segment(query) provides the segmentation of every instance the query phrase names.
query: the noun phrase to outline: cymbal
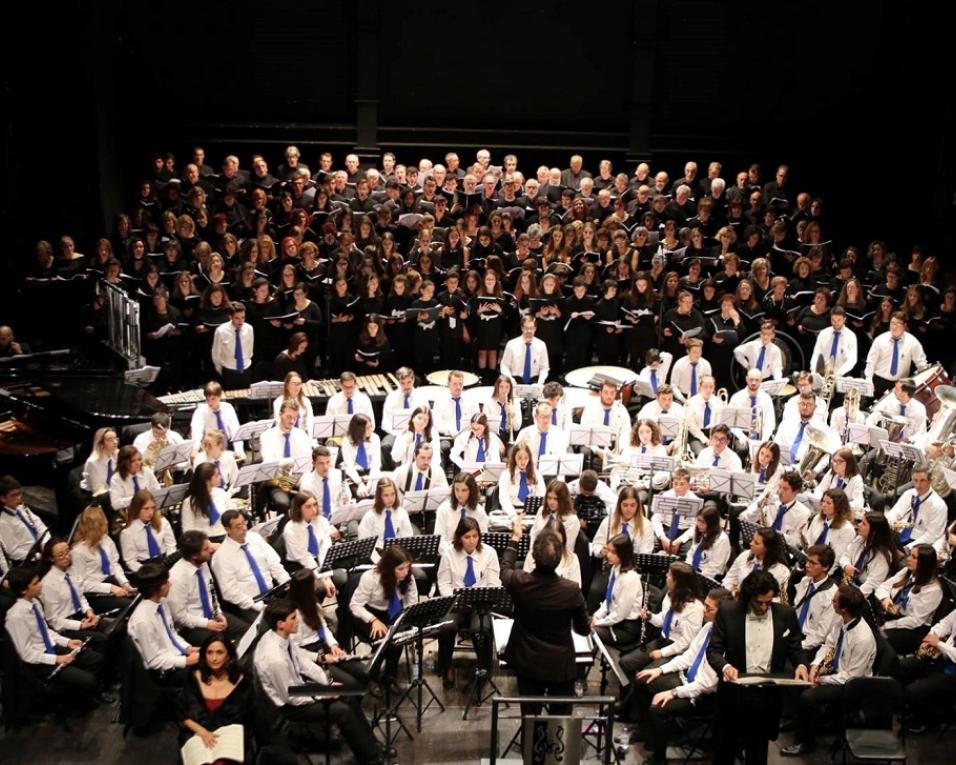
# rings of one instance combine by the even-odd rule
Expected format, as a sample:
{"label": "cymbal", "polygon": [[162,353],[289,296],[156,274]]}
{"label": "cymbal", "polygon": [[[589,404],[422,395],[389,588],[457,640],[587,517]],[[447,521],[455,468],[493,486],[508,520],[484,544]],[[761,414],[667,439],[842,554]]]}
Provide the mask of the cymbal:
{"label": "cymbal", "polygon": [[777,395],[780,397],[791,397],[797,393],[797,387],[789,383],[781,387]]}
{"label": "cymbal", "polygon": [[[449,373],[454,370],[437,370],[426,375],[426,378],[431,385],[447,387]],[[464,376],[464,387],[469,387],[479,382],[479,377],[471,372],[464,371],[460,373]]]}
{"label": "cymbal", "polygon": [[936,396],[945,407],[956,409],[956,386],[946,385],[940,385],[935,388],[934,392]]}

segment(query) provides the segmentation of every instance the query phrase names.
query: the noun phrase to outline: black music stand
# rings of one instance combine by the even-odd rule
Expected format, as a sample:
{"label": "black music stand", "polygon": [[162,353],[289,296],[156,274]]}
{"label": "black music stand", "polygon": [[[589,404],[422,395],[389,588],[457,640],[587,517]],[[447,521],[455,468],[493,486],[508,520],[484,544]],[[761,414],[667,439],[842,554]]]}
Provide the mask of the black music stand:
{"label": "black music stand", "polygon": [[338,568],[350,570],[369,561],[377,540],[377,536],[343,542],[335,543],[329,549],[324,560],[322,571],[328,571]]}
{"label": "black music stand", "polygon": [[653,578],[655,586],[662,586],[666,575],[666,572],[671,563],[682,560],[679,556],[663,553],[658,554],[639,554],[635,555],[635,563],[637,571],[641,574],[645,593],[647,592],[648,582]]}
{"label": "black music stand", "polygon": [[[330,704],[339,699],[354,698],[363,698],[366,694],[368,689],[345,686],[328,686],[312,682],[297,686],[288,686],[289,697],[308,697],[317,702],[323,704],[325,714],[323,727],[326,741],[331,741],[332,724],[330,714]],[[325,759],[326,765],[331,765],[331,748],[326,747]]]}
{"label": "black music stand", "polygon": [[[512,602],[507,590],[503,587],[470,587],[455,590],[453,610],[458,611],[469,609],[475,612],[479,619],[479,629],[472,639],[478,661],[468,689],[468,700],[462,716],[463,721],[467,719],[468,713],[472,706],[479,706],[493,696],[501,693],[489,671],[482,668],[480,662],[482,649],[489,636],[485,635],[482,627],[493,611],[511,610]],[[485,680],[492,686],[487,694],[482,695],[482,686]]]}
{"label": "black music stand", "polygon": [[385,540],[382,550],[394,545],[401,545],[412,557],[415,563],[423,562],[434,563],[439,557],[438,551],[441,537],[437,535],[420,535],[409,537],[396,537]]}
{"label": "black music stand", "polygon": [[523,512],[530,517],[536,515],[544,503],[544,497],[531,496],[527,496],[524,502],[524,508]]}
{"label": "black music stand", "polygon": [[[391,750],[400,733],[404,732],[410,742],[413,738],[412,734],[398,715],[398,704],[392,702],[393,678],[385,676],[384,671],[388,649],[393,645],[400,645],[397,641],[398,631],[403,624],[407,611],[403,611],[389,627],[386,634],[379,642],[368,667],[368,677],[377,681],[382,688],[384,696],[382,709],[373,718],[371,724],[373,728],[379,728],[384,738],[384,742],[387,750]],[[392,720],[399,726],[392,732]]]}
{"label": "black music stand", "polygon": [[[404,613],[403,627],[410,627],[415,630],[415,648],[418,664],[418,673],[412,679],[407,688],[396,703],[396,710],[407,699],[411,700],[416,709],[416,729],[420,734],[423,715],[433,703],[437,703],[441,710],[445,712],[445,707],[424,676],[424,639],[427,634],[435,633],[445,626],[446,622],[445,618],[451,609],[455,600],[454,596],[445,596],[419,602],[407,608]],[[426,690],[431,697],[426,704],[423,696]]]}
{"label": "black music stand", "polygon": [[[512,537],[511,532],[487,532],[481,535],[482,542],[496,551],[500,558],[506,548]],[[530,549],[530,535],[525,533],[517,544],[517,559],[521,560],[526,557]]]}
{"label": "black music stand", "polygon": [[589,524],[593,522],[600,523],[608,515],[606,504],[601,498],[596,495],[586,495],[576,494],[573,499],[573,503],[577,514],[580,520]]}
{"label": "black music stand", "polygon": [[268,590],[253,596],[253,602],[270,602],[281,593],[291,586],[291,577],[284,582],[277,584]]}

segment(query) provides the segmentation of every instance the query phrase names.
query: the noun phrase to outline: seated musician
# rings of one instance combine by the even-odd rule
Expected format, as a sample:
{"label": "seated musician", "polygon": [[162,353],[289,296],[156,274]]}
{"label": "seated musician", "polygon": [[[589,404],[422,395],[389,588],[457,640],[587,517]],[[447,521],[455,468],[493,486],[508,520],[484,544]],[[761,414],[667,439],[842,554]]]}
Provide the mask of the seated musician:
{"label": "seated musician", "polygon": [[695,571],[684,562],[674,562],[669,565],[665,581],[666,591],[658,613],[653,613],[644,605],[641,610],[641,619],[646,622],[651,638],[645,647],[636,648],[621,657],[621,669],[629,676],[633,676],[652,662],[677,656],[685,651],[701,628],[704,620],[704,605],[699,596]]}
{"label": "seated musician", "polygon": [[[582,471],[580,477],[568,483],[568,488],[576,508],[579,508],[582,501],[587,503],[597,501],[603,502],[605,511],[617,502],[617,495],[605,481],[599,479],[597,473],[593,470],[587,469]],[[583,529],[587,526],[586,520],[582,518],[581,523]]]}
{"label": "seated musician", "polygon": [[222,386],[217,381],[210,381],[203,388],[204,402],[197,405],[192,416],[190,426],[190,436],[193,443],[194,455],[202,449],[205,436],[212,431],[219,431],[226,437],[231,449],[241,459],[244,455],[242,442],[232,443],[231,438],[241,426],[233,404],[222,400],[223,394]]}
{"label": "seated musician", "polygon": [[327,403],[325,412],[325,416],[364,414],[375,426],[375,417],[370,398],[365,392],[358,389],[358,382],[355,374],[350,371],[343,371],[339,377],[339,390],[330,397]]}
{"label": "seated musician", "polygon": [[97,430],[94,436],[91,452],[84,465],[81,483],[81,488],[95,497],[108,491],[111,479],[116,470],[119,440],[116,429],[105,427]]}
{"label": "seated musician", "polygon": [[865,423],[870,426],[880,426],[885,418],[903,418],[907,421],[899,437],[901,441],[914,442],[926,435],[927,429],[927,413],[925,405],[914,397],[916,393],[916,387],[912,379],[907,378],[896,381],[893,388],[893,394],[877,402],[872,411],[866,418]]}
{"label": "seated musician", "polygon": [[761,488],[773,488],[783,474],[785,470],[780,457],[780,450],[779,445],[770,440],[759,445],[756,454],[756,458],[752,463],[750,472],[755,475],[757,485]]}
{"label": "seated musician", "polygon": [[154,464],[160,450],[164,447],[183,443],[184,439],[181,435],[171,429],[171,416],[165,412],[158,412],[152,415],[150,422],[150,428],[138,434],[134,439],[132,446],[142,454],[148,465]]}
{"label": "seated musician", "polygon": [[209,565],[215,550],[207,535],[203,531],[194,529],[183,532],[179,545],[183,556],[169,570],[170,588],[167,595],[171,618],[175,626],[184,632],[187,641],[193,645],[201,645],[212,633],[226,633],[235,643],[241,639],[250,624],[235,615],[222,613],[220,601]]}
{"label": "seated musician", "polygon": [[362,414],[355,414],[349,424],[349,426],[340,448],[342,470],[353,483],[358,497],[366,497],[369,493],[368,483],[362,479],[381,474],[382,467],[382,446],[378,435],[374,433],[372,420]]}
{"label": "seated musician", "polygon": [[811,509],[799,502],[797,497],[803,486],[803,480],[794,470],[782,474],[777,482],[775,491],[769,487],[763,495],[752,502],[740,516],[742,519],[761,526],[772,528],[783,535],[787,543],[795,547],[802,547],[800,533],[806,527],[812,513]]}
{"label": "seated musician", "polygon": [[[335,625],[328,620],[316,596],[319,585],[314,572],[307,569],[300,569],[292,575],[288,597],[296,608],[299,622],[299,630],[291,636],[291,642],[309,652],[313,660],[324,665],[334,681],[347,685],[354,685],[367,682],[368,676],[364,660],[349,659],[335,635]],[[345,618],[350,620],[347,601],[342,612]]]}
{"label": "seated musician", "polygon": [[[418,599],[418,591],[415,579],[412,575],[412,556],[399,545],[392,545],[384,550],[374,568],[364,571],[349,603],[355,633],[364,641],[369,642],[384,637],[390,624],[395,621],[405,608],[415,604]],[[394,679],[402,648],[391,646],[386,658],[386,676]]]}
{"label": "seated musician", "polygon": [[[574,582],[580,589],[583,585],[579,557],[567,546],[567,531],[564,525],[556,521],[549,521],[542,530],[554,533],[564,546],[560,561],[555,570],[557,576]],[[527,555],[521,567],[525,572],[530,573],[534,571],[536,565],[533,555]]]}
{"label": "seated musician", "polygon": [[713,629],[713,622],[723,602],[731,600],[731,593],[723,587],[708,591],[703,610],[704,625],[696,634],[685,650],[659,666],[642,670],[637,677],[640,682],[633,684],[629,718],[638,722],[644,735],[644,746],[653,754],[645,763],[656,765],[665,764],[667,746],[673,735],[675,717],[705,714],[713,707],[719,678],[707,660],[706,655]]}
{"label": "seated musician", "polygon": [[428,402],[422,393],[415,388],[415,374],[413,370],[404,366],[395,371],[395,376],[399,382],[400,387],[388,393],[383,404],[382,419],[382,431],[386,434],[382,442],[382,448],[390,453],[392,445],[397,437],[407,430],[410,425],[396,428],[393,419],[393,415],[399,413],[405,413],[409,415],[419,406],[428,407]]}
{"label": "seated musician", "polygon": [[545,343],[535,336],[536,322],[533,317],[525,316],[521,322],[522,335],[507,342],[501,356],[500,367],[501,373],[521,384],[545,384],[550,368],[548,349]]}
{"label": "seated musician", "polygon": [[194,468],[206,461],[215,465],[219,475],[219,488],[224,489],[230,497],[240,491],[240,487],[235,486],[239,471],[237,461],[237,456],[234,452],[227,450],[227,442],[224,433],[218,430],[211,430],[204,435],[202,442],[202,449],[194,459]]}
{"label": "seated musician", "polygon": [[282,406],[285,401],[290,400],[294,401],[298,407],[298,413],[293,426],[303,431],[311,440],[313,431],[314,414],[310,398],[303,393],[303,379],[297,371],[290,371],[284,376],[282,393],[273,400],[273,415],[277,424],[280,423]]}
{"label": "seated musician", "polygon": [[[651,419],[638,419],[630,430],[629,438],[620,450],[620,460],[626,464],[631,464],[631,460],[638,455],[648,455],[652,457],[664,457],[668,456],[667,448],[663,445],[660,429],[656,421]],[[656,471],[654,483],[654,489],[661,490],[666,489],[670,481],[669,476],[661,471]]]}
{"label": "seated musician", "polygon": [[927,544],[916,544],[910,549],[904,570],[881,584],[874,593],[881,606],[886,620],[882,628],[887,639],[899,655],[915,652],[932,623],[934,615],[943,598],[943,591],[938,578],[937,559],[934,548]]}
{"label": "seated musician", "polygon": [[564,398],[564,390],[560,383],[552,381],[544,385],[542,391],[542,400],[550,404],[552,408],[551,419],[551,424],[566,431],[568,425],[572,423],[572,413]]}
{"label": "seated musician", "polygon": [[[660,510],[654,510],[651,516],[651,521],[655,538],[659,541],[662,549],[665,553],[680,554],[680,550],[691,540],[695,527],[695,519],[688,515],[676,513],[666,517]],[[690,474],[685,468],[676,468],[671,475],[671,488],[664,492],[662,496],[692,499],[700,499],[690,488]]]}
{"label": "seated musician", "polygon": [[908,729],[912,732],[920,732],[945,720],[946,710],[952,710],[956,701],[956,609],[935,624],[923,638],[917,654],[901,659],[900,675],[905,685],[904,691],[910,718]]}
{"label": "seated musician", "polygon": [[45,571],[41,579],[42,589],[40,597],[48,623],[59,633],[70,639],[90,639],[93,647],[101,651],[107,637],[97,630],[101,622],[82,592],[81,582],[71,574],[72,560],[69,545],[64,539],[53,537],[44,546],[40,572]]}
{"label": "seated musician", "polygon": [[855,537],[855,531],[848,499],[844,491],[839,489],[829,489],[821,495],[819,512],[811,516],[808,523],[801,532],[805,544],[825,544],[833,548],[837,560],[839,560]]}
{"label": "seated musician", "polygon": [[912,488],[904,492],[885,516],[891,527],[899,531],[899,542],[905,548],[918,544],[934,545],[945,536],[947,517],[947,503],[936,493],[931,484],[929,468],[923,464],[917,464],[912,470]]}
{"label": "seated musician", "polygon": [[716,381],[714,377],[707,375],[701,377],[698,394],[689,398],[685,406],[686,415],[688,419],[688,442],[692,452],[696,455],[705,448],[709,440],[709,429],[716,425],[724,406],[724,402],[715,394]]}
{"label": "seated musician", "polygon": [[487,416],[483,413],[476,413],[471,416],[463,431],[457,435],[451,447],[449,454],[450,461],[461,469],[466,464],[482,464],[486,462],[502,462],[505,454],[505,447],[498,434],[489,431]]}
{"label": "seated musician", "polygon": [[734,393],[729,400],[727,406],[736,409],[743,409],[751,411],[751,429],[747,434],[750,441],[766,442],[772,440],[776,424],[776,416],[773,398],[761,388],[762,374],[758,369],[750,369],[745,377],[746,387]]}
{"label": "seated musician", "polygon": [[477,401],[473,398],[467,398],[462,395],[465,377],[463,372],[454,370],[449,372],[447,382],[447,395],[442,395],[436,400],[434,408],[434,425],[442,439],[450,444],[461,432],[468,429],[468,424],[472,417],[479,412]]}
{"label": "seated musician", "polygon": [[801,371],[795,375],[794,380],[797,390],[797,394],[790,397],[785,403],[781,420],[791,420],[799,418],[799,407],[800,397],[804,394],[814,396],[815,406],[813,417],[826,422],[828,413],[827,402],[814,391],[813,376],[809,371]]}
{"label": "seated musician", "polygon": [[[662,384],[658,388],[655,400],[647,403],[640,409],[637,416],[637,420],[650,420],[659,423],[661,416],[665,416],[682,421],[685,415],[684,407],[674,401],[674,388],[668,384]],[[671,438],[662,438],[665,447],[670,444]],[[667,448],[669,454],[671,449]]]}
{"label": "seated musician", "polygon": [[377,538],[376,548],[381,548],[385,540],[412,536],[415,532],[407,512],[402,505],[398,486],[392,479],[383,477],[377,481],[373,505],[364,515],[358,525],[358,539],[373,537]]}
{"label": "seated musician", "polygon": [[[654,544],[654,535],[652,523],[644,514],[643,507],[637,488],[632,486],[623,486],[620,491],[613,511],[604,518],[594,534],[591,543],[591,553],[594,558],[604,560],[608,542],[617,536],[623,534],[631,539],[636,554],[649,554],[653,552]],[[607,576],[595,573],[588,596],[589,603],[596,605],[604,592]]]}
{"label": "seated musician", "polygon": [[783,535],[772,528],[760,528],[755,531],[750,543],[750,549],[741,552],[731,565],[722,582],[732,593],[736,592],[743,579],[751,572],[757,570],[769,571],[779,583],[781,592],[785,593],[790,571],[785,549]]}
{"label": "seated musician", "polygon": [[170,588],[170,574],[161,563],[150,563],[142,567],[138,585],[143,599],[132,613],[128,625],[128,633],[135,645],[145,666],[162,685],[183,686],[188,678],[187,668],[196,665],[199,660],[199,650],[177,633],[167,598]]}
{"label": "seated musician", "polygon": [[0,476],[0,532],[0,544],[10,563],[17,564],[24,561],[37,544],[41,543],[48,534],[47,527],[38,515],[22,504],[23,493],[20,483],[11,476]]}
{"label": "seated musician", "polygon": [[840,587],[830,600],[837,617],[824,642],[818,649],[810,667],[809,680],[814,686],[804,690],[798,697],[796,720],[796,743],[781,749],[781,754],[786,757],[801,756],[814,751],[816,730],[821,707],[842,704],[846,683],[855,678],[872,676],[877,652],[876,640],[869,624],[862,616],[866,608],[865,598],[856,587],[845,585]]}
{"label": "seated musician", "polygon": [[569,451],[569,437],[567,432],[551,424],[552,406],[546,402],[537,402],[534,411],[534,424],[522,429],[515,438],[515,443],[526,443],[537,464],[538,458],[543,455],[552,455],[559,456],[566,455]]}
{"label": "seated musician", "polygon": [[676,360],[671,369],[669,383],[680,395],[684,401],[698,394],[701,380],[705,376],[713,376],[711,363],[702,357],[703,349],[703,341],[695,337],[687,340],[685,344],[686,355]]}
{"label": "seated musician", "polygon": [[128,508],[135,494],[141,491],[154,492],[159,490],[160,486],[150,467],[144,465],[142,454],[133,446],[128,445],[120,448],[117,460],[117,468],[110,484],[110,506],[114,512],[120,512]]}
{"label": "seated musician", "polygon": [[840,448],[830,458],[830,468],[823,475],[812,493],[819,500],[825,490],[832,488],[841,489],[846,493],[855,518],[862,517],[866,503],[864,491],[864,484],[859,465],[851,449],[847,448]]}
{"label": "seated musician", "polygon": [[[438,592],[440,596],[452,596],[458,589],[476,587],[501,587],[500,568],[497,552],[493,548],[482,544],[479,524],[472,517],[460,520],[454,534],[452,545],[442,553],[437,576]],[[494,645],[490,623],[478,624],[477,615],[458,612],[455,616],[456,629],[442,632],[439,637],[439,652],[436,670],[443,679],[443,684],[446,688],[454,685],[454,671],[452,667],[452,655],[457,632],[467,627],[471,635],[482,631],[484,635],[478,660],[480,667],[490,672]]]}
{"label": "seated musician", "polygon": [[635,569],[635,558],[633,542],[628,535],[622,533],[611,538],[604,547],[604,554],[611,568],[604,596],[591,620],[591,626],[598,634],[606,645],[625,645],[639,640],[641,632],[640,614],[644,601],[642,579]]}
{"label": "seated musician", "polygon": [[695,460],[695,467],[718,468],[735,472],[742,472],[742,463],[740,458],[729,446],[732,438],[730,428],[722,424],[714,427],[711,431],[709,446],[700,451]]}
{"label": "seated musician", "polygon": [[481,501],[481,494],[475,478],[470,474],[461,472],[455,475],[453,479],[449,499],[440,504],[436,512],[434,532],[441,538],[439,552],[444,553],[453,543],[454,535],[460,521],[470,517],[475,520],[481,533],[487,533],[489,526],[489,520]]}
{"label": "seated musician", "polygon": [[612,381],[604,381],[601,386],[598,398],[589,399],[582,413],[580,425],[590,427],[601,426],[610,428],[611,434],[611,448],[598,450],[598,453],[620,452],[630,442],[631,424],[631,416],[619,398],[618,386]]}
{"label": "seated musician", "polygon": [[[301,429],[295,426],[299,413],[299,406],[294,400],[288,399],[281,404],[278,423],[261,434],[259,441],[262,462],[283,461],[287,463],[292,461],[310,457],[312,452],[312,438]],[[291,479],[279,477],[264,483],[260,490],[261,496],[267,496],[270,504],[281,515],[287,511],[291,500]]]}
{"label": "seated musician", "polygon": [[181,506],[181,531],[196,529],[201,531],[215,543],[220,543],[225,535],[221,522],[221,515],[229,507],[229,497],[225,490],[220,488],[221,478],[213,462],[206,462],[196,465],[186,497]]}
{"label": "seated musician", "polygon": [[840,567],[853,584],[859,587],[865,596],[869,597],[881,583],[886,580],[898,554],[892,531],[883,513],[868,511],[860,520],[857,530],[857,535],[847,548],[839,560]]}
{"label": "seated musician", "polygon": [[332,514],[350,501],[351,496],[343,485],[342,471],[331,466],[331,452],[326,446],[319,446],[312,449],[312,456],[313,468],[300,479],[299,492],[313,495],[317,500],[321,515],[331,523]]}
{"label": "seated musician", "polygon": [[[282,530],[286,561],[289,565],[305,568],[317,573],[322,567],[323,562],[334,541],[341,538],[340,532],[321,514],[316,497],[310,493],[300,492],[293,495],[289,513],[289,518]],[[345,584],[344,570],[338,577],[338,582],[333,583],[333,577],[324,577],[320,579],[322,590],[328,598],[336,594],[336,583],[340,586]]]}
{"label": "seated musician", "polygon": [[545,486],[543,478],[536,470],[530,447],[527,442],[517,442],[509,453],[506,469],[502,473],[498,483],[498,500],[502,511],[512,516],[521,511],[528,497],[545,497]]}
{"label": "seated musician", "polygon": [[438,432],[433,421],[432,411],[426,403],[413,409],[409,421],[408,430],[395,437],[390,453],[392,464],[397,467],[412,462],[418,446],[424,444],[430,445],[434,453],[440,457],[435,461],[440,463],[441,447]]}
{"label": "seated musician", "polygon": [[831,606],[831,596],[837,585],[837,581],[828,574],[833,569],[834,555],[832,548],[826,545],[813,545],[806,550],[806,560],[804,566],[805,575],[794,586],[790,596],[790,600],[797,614],[798,623],[803,634],[802,647],[809,652],[814,652],[823,644],[837,620],[837,614]]}
{"label": "seated musician", "polygon": [[842,443],[847,443],[850,437],[849,428],[849,424],[861,424],[865,423],[866,417],[866,412],[862,411],[858,403],[854,406],[848,408],[846,404],[848,399],[844,396],[844,402],[841,406],[834,408],[830,414],[829,419],[830,429],[839,436]]}
{"label": "seated musician", "polygon": [[330,685],[330,678],[306,651],[292,642],[291,638],[300,628],[296,606],[288,599],[277,599],[269,604],[263,618],[269,631],[263,635],[255,649],[254,667],[262,688],[274,706],[279,708],[282,718],[290,722],[314,725],[320,730],[328,716],[337,726],[357,761],[363,765],[375,765],[384,762],[381,749],[356,699],[331,701],[324,704],[305,696],[291,696],[288,688],[311,683]]}
{"label": "seated musician", "polygon": [[145,490],[136,492],[129,503],[126,526],[120,533],[120,547],[124,564],[129,571],[136,573],[144,563],[170,555],[176,550],[176,540],[170,523],[157,508],[152,494]]}
{"label": "seated musician", "polygon": [[907,316],[901,311],[895,311],[891,316],[888,331],[876,336],[868,350],[863,377],[873,383],[875,396],[880,397],[887,391],[893,389],[897,381],[911,375],[913,371],[923,369],[928,364],[925,352],[919,340],[907,331]]}
{"label": "seated musician", "polygon": [[221,520],[227,536],[214,554],[211,565],[223,599],[223,608],[249,623],[255,621],[263,607],[262,602],[256,602],[254,598],[287,581],[289,576],[275,550],[258,533],[249,533],[245,517],[239,511],[227,510],[222,516]]}
{"label": "seated musician", "polygon": [[99,506],[89,506],[81,515],[75,532],[72,552],[71,576],[80,582],[81,589],[96,613],[101,613],[126,606],[133,593],[133,589],[120,563],[120,557],[115,544],[108,534],[108,525],[105,515]]}
{"label": "seated musician", "polygon": [[638,372],[638,379],[648,384],[655,396],[660,386],[666,382],[674,358],[669,352],[651,348],[644,354],[645,366]]}
{"label": "seated musician", "polygon": [[[55,683],[66,687],[70,692],[95,702],[94,696],[100,689],[100,678],[104,665],[104,657],[90,646],[76,654],[71,653],[83,645],[81,640],[60,634],[49,626],[41,599],[43,588],[37,566],[28,564],[11,569],[7,576],[10,591],[18,598],[5,614],[5,628],[18,658],[39,681],[48,681],[56,666],[66,665],[57,673]],[[102,697],[102,701],[109,701],[108,697]]]}
{"label": "seated musician", "polygon": [[[807,433],[807,428],[813,428],[822,431],[827,429],[825,420],[815,417],[815,397],[811,394],[800,394],[798,416],[794,419],[782,419],[774,439],[781,449],[781,453],[787,455],[790,465],[796,466],[800,463],[810,447],[810,440]],[[815,464],[807,467],[810,472],[814,470]]]}
{"label": "seated musician", "polygon": [[491,396],[482,402],[483,413],[500,421],[499,430],[499,436],[504,441],[510,443],[521,427],[522,419],[520,403],[514,396],[514,384],[510,377],[499,375],[495,380]]}
{"label": "seated musician", "polygon": [[573,552],[580,529],[580,522],[575,511],[567,484],[559,480],[552,480],[547,485],[545,496],[545,500],[534,517],[534,521],[530,529],[530,540],[532,544],[536,536],[549,522],[556,521],[564,527],[568,549]]}
{"label": "seated musician", "polygon": [[733,351],[734,360],[746,370],[755,369],[760,370],[763,379],[781,380],[783,376],[783,363],[782,352],[775,342],[776,335],[773,322],[764,320],[760,325],[759,338],[742,343],[736,346]]}
{"label": "seated musician", "polygon": [[712,506],[705,506],[697,515],[695,521],[695,529],[691,545],[684,559],[694,570],[712,579],[722,577],[726,571],[732,552],[730,539],[722,527],[722,520],[719,510]]}

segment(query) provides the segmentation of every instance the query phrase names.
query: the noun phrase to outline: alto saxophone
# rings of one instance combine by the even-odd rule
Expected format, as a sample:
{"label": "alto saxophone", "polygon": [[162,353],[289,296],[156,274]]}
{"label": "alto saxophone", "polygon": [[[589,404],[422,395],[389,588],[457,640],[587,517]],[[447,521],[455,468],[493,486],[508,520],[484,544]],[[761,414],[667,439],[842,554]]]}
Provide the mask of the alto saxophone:
{"label": "alto saxophone", "polygon": [[[157,463],[159,454],[168,444],[168,439],[164,432],[164,436],[160,439],[153,439],[146,448],[146,452],[143,457],[143,461],[145,465],[151,468]],[[173,485],[172,469],[167,468],[157,479],[166,487]]]}
{"label": "alto saxophone", "polygon": [[767,505],[771,498],[771,493],[769,487],[765,492],[763,497],[759,505],[758,518],[758,526],[766,528],[768,527],[766,511]]}
{"label": "alto saxophone", "polygon": [[818,668],[817,675],[818,677],[824,675],[829,675],[833,674],[833,663],[835,655],[835,650],[832,646],[828,650]]}

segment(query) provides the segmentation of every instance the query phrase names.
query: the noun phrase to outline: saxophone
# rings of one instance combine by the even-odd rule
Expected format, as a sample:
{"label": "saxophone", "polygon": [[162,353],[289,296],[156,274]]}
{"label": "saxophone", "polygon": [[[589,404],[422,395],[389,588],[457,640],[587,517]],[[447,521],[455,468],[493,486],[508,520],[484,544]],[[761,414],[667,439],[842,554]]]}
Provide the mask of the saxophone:
{"label": "saxophone", "polygon": [[[143,457],[144,466],[145,465],[151,468],[156,464],[159,454],[168,444],[168,438],[164,429],[164,436],[160,439],[153,439],[149,444]],[[172,470],[168,468],[157,478],[163,486],[168,487],[173,485],[173,481]]]}
{"label": "saxophone", "polygon": [[833,674],[833,663],[835,655],[835,650],[832,646],[828,650],[818,668],[817,675],[818,677],[824,675],[829,675]]}
{"label": "saxophone", "polygon": [[835,365],[833,357],[828,357],[824,369],[824,383],[820,394],[826,405],[826,410],[829,411],[831,401],[835,388]]}
{"label": "saxophone", "polygon": [[942,658],[942,653],[938,647],[930,645],[926,643],[921,643],[916,654],[919,659],[927,661],[935,661]]}
{"label": "saxophone", "polygon": [[764,493],[764,495],[760,502],[759,506],[757,524],[761,527],[768,527],[766,510],[768,502],[771,500],[771,492],[768,488]]}

